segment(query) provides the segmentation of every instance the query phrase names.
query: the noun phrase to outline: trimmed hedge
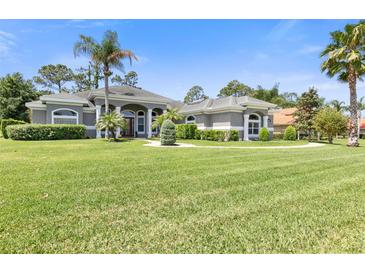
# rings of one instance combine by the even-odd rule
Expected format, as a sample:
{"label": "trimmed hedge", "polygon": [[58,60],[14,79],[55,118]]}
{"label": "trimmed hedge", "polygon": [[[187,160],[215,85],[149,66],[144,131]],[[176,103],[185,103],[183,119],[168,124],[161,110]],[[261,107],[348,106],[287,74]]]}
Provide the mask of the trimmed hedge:
{"label": "trimmed hedge", "polygon": [[195,135],[195,139],[202,140],[219,141],[223,142],[230,141],[238,141],[239,139],[238,131],[236,130],[196,130]]}
{"label": "trimmed hedge", "polygon": [[51,140],[74,139],[81,139],[85,137],[86,127],[83,125],[57,124],[27,124],[25,125],[12,125],[7,127],[6,130],[9,137],[14,140]]}
{"label": "trimmed hedge", "polygon": [[171,145],[175,144],[176,140],[176,128],[174,123],[170,120],[165,120],[162,125],[160,135],[161,145]]}
{"label": "trimmed hedge", "polygon": [[195,134],[197,130],[197,125],[195,124],[180,124],[176,125],[176,137],[182,139],[193,139],[195,138]]}
{"label": "trimmed hedge", "polygon": [[2,136],[6,139],[8,139],[9,138],[6,130],[6,127],[12,125],[26,124],[26,122],[20,120],[10,119],[1,119],[1,123],[0,125]]}
{"label": "trimmed hedge", "polygon": [[264,127],[260,129],[259,134],[259,140],[262,141],[269,141],[270,139],[270,134],[267,128]]}
{"label": "trimmed hedge", "polygon": [[292,126],[288,126],[285,130],[283,139],[285,140],[289,140],[294,141],[296,140],[296,134],[297,136],[296,129]]}

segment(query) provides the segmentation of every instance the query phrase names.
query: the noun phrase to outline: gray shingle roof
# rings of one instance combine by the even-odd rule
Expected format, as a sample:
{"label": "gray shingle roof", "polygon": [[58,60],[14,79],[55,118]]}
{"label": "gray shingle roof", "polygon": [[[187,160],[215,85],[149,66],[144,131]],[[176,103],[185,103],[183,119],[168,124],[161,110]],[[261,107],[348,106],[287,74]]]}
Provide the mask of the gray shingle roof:
{"label": "gray shingle roof", "polygon": [[229,97],[225,97],[213,99],[208,99],[194,103],[186,104],[179,111],[183,113],[204,112],[209,112],[217,110],[225,110],[223,109],[232,110],[244,110],[245,106],[254,107],[262,107],[273,108],[277,105],[270,103],[266,102],[258,99],[247,96],[236,97],[232,96],[227,96]]}

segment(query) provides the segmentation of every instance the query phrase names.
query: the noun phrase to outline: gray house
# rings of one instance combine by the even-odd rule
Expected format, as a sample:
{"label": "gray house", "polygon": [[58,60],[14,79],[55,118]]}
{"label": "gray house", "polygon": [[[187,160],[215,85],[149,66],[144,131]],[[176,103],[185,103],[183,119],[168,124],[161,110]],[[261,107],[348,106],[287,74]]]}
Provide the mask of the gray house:
{"label": "gray house", "polygon": [[[157,130],[152,128],[153,121],[168,109],[175,108],[186,118],[179,123],[196,123],[199,129],[220,129],[224,130],[235,129],[239,131],[241,140],[257,139],[260,128],[267,127],[272,134],[273,130],[273,121],[272,110],[276,105],[246,96],[238,97],[228,97],[213,99],[207,99],[189,104],[185,104],[157,94],[142,89],[125,86],[116,86],[110,88],[109,100],[110,108],[122,114],[127,121],[127,129],[123,132],[117,131],[127,137],[150,137],[157,134]],[[86,125],[88,137],[99,138],[105,134],[96,130],[95,123],[104,111],[104,88],[71,94],[64,93],[41,96],[39,101],[30,102],[25,105],[31,110],[32,123],[45,124],[82,124]]]}

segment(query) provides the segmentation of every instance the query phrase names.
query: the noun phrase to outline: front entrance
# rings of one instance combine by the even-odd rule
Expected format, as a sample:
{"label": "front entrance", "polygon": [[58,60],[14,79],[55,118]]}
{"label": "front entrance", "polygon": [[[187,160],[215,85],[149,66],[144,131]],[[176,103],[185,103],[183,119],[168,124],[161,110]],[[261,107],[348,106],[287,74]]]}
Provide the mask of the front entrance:
{"label": "front entrance", "polygon": [[134,137],[134,118],[125,118],[127,123],[127,125],[126,129],[123,133],[123,136],[128,137]]}

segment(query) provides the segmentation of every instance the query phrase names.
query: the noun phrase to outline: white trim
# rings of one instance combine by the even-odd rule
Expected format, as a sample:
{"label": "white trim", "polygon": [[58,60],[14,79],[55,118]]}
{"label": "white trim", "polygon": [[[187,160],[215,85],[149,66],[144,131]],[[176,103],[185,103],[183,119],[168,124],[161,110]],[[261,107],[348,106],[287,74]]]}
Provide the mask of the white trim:
{"label": "white trim", "polygon": [[[196,124],[196,116],[191,114],[192,115],[187,115],[185,119],[185,123],[188,124]],[[188,121],[189,116],[190,117],[193,117],[194,119],[194,121]]]}
{"label": "white trim", "polygon": [[84,104],[88,104],[88,101],[80,98],[80,100],[74,99],[55,98],[53,98],[49,96],[45,95],[47,96],[41,96],[40,99],[42,102],[44,101],[48,103],[51,102],[62,102],[73,103]]}
{"label": "white trim", "polygon": [[201,126],[196,127],[200,130],[211,130],[209,129],[218,130],[229,130],[233,129],[241,131],[244,130],[244,127],[238,126],[217,126],[209,127]]}
{"label": "white trim", "polygon": [[95,130],[96,128],[96,126],[86,126],[86,129],[89,130]]}
{"label": "white trim", "polygon": [[56,118],[74,119],[76,118],[76,124],[79,124],[79,113],[76,111],[72,109],[66,108],[58,108],[60,109],[56,109],[51,112],[51,121],[53,125],[54,123],[54,119],[55,117],[54,112],[62,110],[65,110],[70,111],[76,113],[76,117],[74,116],[60,115],[62,116],[56,115]]}
{"label": "white trim", "polygon": [[83,109],[83,113],[95,113],[96,109],[97,108],[93,108],[85,107]]}
{"label": "white trim", "polygon": [[[136,111],[137,128],[137,133],[140,134],[145,134],[146,128],[146,122],[145,115],[145,111],[141,110],[137,110],[139,111]],[[139,118],[143,118],[143,123],[144,129],[143,131],[139,131]],[[143,116],[139,116],[138,114],[139,112],[143,112]]]}

